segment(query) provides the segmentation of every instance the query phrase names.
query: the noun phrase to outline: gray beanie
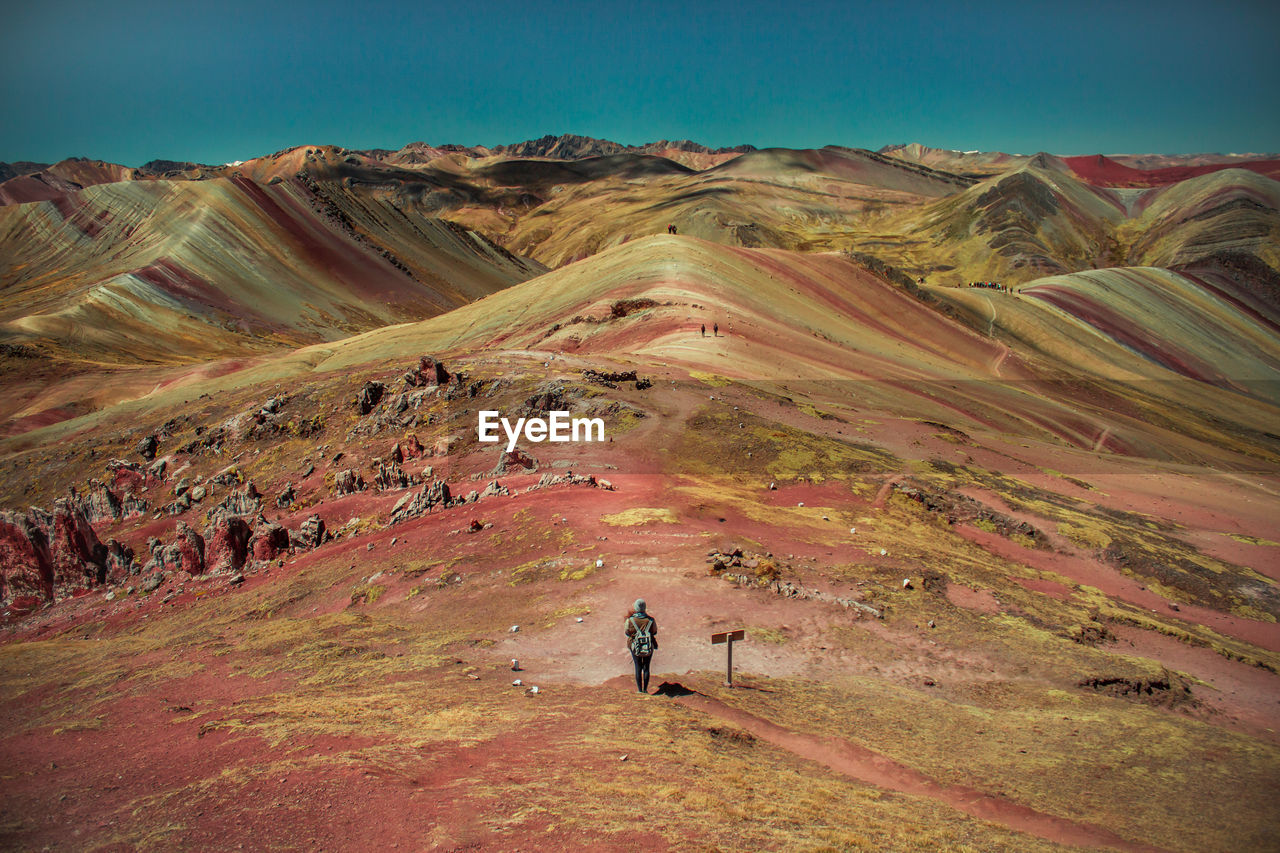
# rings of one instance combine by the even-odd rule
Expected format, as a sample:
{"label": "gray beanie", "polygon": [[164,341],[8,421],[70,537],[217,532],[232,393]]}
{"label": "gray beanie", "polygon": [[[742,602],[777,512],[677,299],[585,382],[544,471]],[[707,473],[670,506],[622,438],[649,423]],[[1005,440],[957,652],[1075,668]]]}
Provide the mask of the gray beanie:
{"label": "gray beanie", "polygon": [[635,611],[642,613],[646,612],[646,603],[644,599],[640,598],[635,601],[634,604]]}

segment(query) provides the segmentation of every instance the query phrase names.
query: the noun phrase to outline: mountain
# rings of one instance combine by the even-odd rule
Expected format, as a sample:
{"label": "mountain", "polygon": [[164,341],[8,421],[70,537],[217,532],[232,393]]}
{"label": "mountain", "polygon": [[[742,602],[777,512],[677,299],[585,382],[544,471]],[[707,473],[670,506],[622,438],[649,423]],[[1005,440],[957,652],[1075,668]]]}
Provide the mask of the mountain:
{"label": "mountain", "polygon": [[1103,154],[1086,157],[1068,157],[1063,160],[1077,176],[1095,185],[1115,187],[1152,187],[1168,185],[1227,169],[1244,169],[1276,179],[1280,177],[1280,158],[1264,159],[1225,159],[1221,162],[1137,167],[1124,164]]}
{"label": "mountain", "polygon": [[[107,371],[141,366],[199,362],[252,355],[438,314],[543,271],[541,265],[515,256],[462,226],[351,192],[338,182],[319,184],[303,175],[266,186],[242,177],[192,181],[130,181],[93,186],[41,202],[0,207],[0,293],[0,342],[33,350],[71,370]],[[44,375],[29,383],[4,370],[10,388],[0,414],[14,422],[43,422],[51,411],[76,412],[126,392],[127,381],[86,386],[74,380],[66,387]],[[20,362],[9,367],[27,373],[31,366]]]}
{"label": "mountain", "polygon": [[615,142],[570,134],[558,136],[548,135],[537,139],[509,145],[500,145],[493,149],[494,153],[519,158],[539,157],[553,159],[574,160],[627,153],[636,154],[656,154],[667,157],[667,152],[700,155],[734,155],[754,151],[754,147],[747,145],[715,149],[687,140],[671,141],[663,140],[639,146],[625,146]]}

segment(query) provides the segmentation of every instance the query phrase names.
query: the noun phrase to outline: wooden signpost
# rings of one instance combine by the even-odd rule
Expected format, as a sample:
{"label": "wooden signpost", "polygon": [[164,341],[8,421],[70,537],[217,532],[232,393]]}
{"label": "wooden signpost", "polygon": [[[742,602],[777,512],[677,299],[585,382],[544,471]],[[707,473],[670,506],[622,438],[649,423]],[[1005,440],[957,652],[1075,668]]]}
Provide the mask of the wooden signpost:
{"label": "wooden signpost", "polygon": [[732,675],[733,669],[733,642],[745,639],[745,632],[743,629],[711,634],[711,644],[727,644],[726,687],[733,687]]}

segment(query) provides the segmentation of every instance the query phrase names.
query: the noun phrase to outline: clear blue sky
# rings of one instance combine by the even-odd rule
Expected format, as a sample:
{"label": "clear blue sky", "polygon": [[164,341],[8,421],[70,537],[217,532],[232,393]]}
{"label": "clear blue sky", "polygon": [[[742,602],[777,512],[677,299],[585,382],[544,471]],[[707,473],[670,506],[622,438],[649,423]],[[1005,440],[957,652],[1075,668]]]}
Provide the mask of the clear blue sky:
{"label": "clear blue sky", "polygon": [[690,138],[707,144],[806,147],[834,144],[871,148],[913,140],[942,148],[1068,153],[1280,151],[1280,4],[1264,2],[929,2],[584,2],[394,2],[360,0],[185,2],[45,0],[8,5],[0,33],[0,160],[51,161],[78,154],[136,166],[154,157],[220,163],[303,144],[396,148],[410,141],[493,145],[551,134],[576,133],[636,144],[661,138]]}

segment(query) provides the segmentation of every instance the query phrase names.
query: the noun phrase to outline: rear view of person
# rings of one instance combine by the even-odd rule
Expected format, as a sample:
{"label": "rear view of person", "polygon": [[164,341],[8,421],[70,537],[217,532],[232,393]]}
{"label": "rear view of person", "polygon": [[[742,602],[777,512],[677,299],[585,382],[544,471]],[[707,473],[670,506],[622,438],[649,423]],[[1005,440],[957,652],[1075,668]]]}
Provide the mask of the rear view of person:
{"label": "rear view of person", "polygon": [[642,599],[637,599],[634,604],[634,612],[628,615],[626,622],[626,635],[633,660],[637,691],[647,694],[652,654],[657,648],[657,629],[656,620],[646,612],[646,602]]}

